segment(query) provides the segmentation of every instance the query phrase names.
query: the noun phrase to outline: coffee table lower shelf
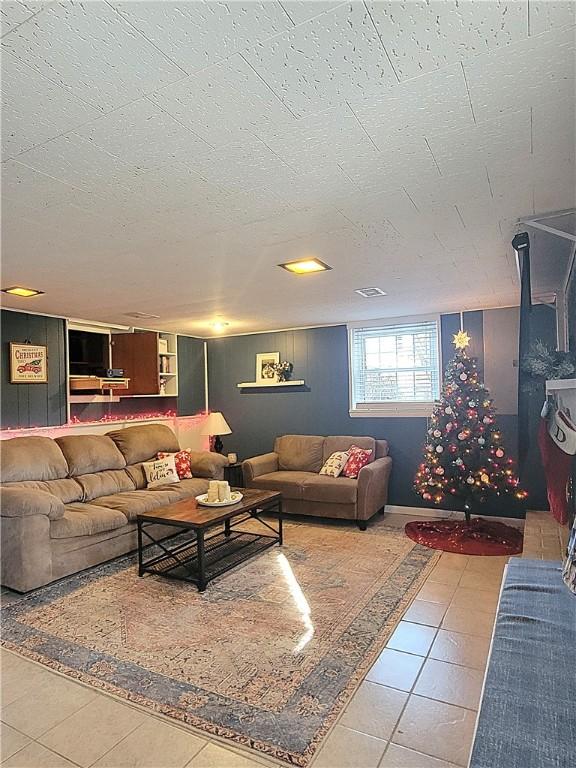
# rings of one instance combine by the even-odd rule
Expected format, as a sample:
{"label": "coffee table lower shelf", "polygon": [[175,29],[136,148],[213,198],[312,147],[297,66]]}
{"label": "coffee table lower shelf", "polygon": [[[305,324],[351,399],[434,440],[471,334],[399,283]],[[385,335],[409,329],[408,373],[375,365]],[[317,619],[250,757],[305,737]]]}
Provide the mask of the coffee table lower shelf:
{"label": "coffee table lower shelf", "polygon": [[184,542],[141,564],[139,568],[139,575],[149,573],[191,582],[202,588],[210,581],[234,568],[263,551],[279,543],[279,537],[232,530],[228,536],[225,532],[218,533],[204,540],[204,573],[201,577],[198,561],[198,549],[197,540]]}

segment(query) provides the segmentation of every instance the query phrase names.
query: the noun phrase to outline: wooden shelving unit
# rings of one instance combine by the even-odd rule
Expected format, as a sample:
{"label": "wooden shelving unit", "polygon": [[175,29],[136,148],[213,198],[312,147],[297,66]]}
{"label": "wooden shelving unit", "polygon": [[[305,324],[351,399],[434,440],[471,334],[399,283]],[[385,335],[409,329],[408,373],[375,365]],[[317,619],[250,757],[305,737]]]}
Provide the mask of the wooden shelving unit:
{"label": "wooden shelving unit", "polygon": [[177,335],[172,333],[134,329],[131,333],[112,333],[112,366],[124,369],[126,375],[130,377],[130,386],[120,397],[155,396],[178,396]]}

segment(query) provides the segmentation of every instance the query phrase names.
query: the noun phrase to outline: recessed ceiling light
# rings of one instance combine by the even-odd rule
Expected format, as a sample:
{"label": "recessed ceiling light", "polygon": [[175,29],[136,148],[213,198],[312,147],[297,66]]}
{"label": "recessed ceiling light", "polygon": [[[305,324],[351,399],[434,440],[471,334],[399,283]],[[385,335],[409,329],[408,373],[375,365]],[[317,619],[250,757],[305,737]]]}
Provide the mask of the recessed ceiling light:
{"label": "recessed ceiling light", "polygon": [[142,312],[132,312],[128,313],[123,313],[128,317],[140,319],[160,319],[160,316],[153,314]]}
{"label": "recessed ceiling light", "polygon": [[13,287],[2,289],[2,292],[22,297],[31,297],[45,293],[38,290],[27,288],[20,286],[13,286]]}
{"label": "recessed ceiling light", "polygon": [[368,287],[370,288],[355,289],[356,294],[357,293],[365,298],[370,298],[380,296],[386,296],[387,293],[376,287]]}
{"label": "recessed ceiling light", "polygon": [[277,265],[280,267],[295,274],[306,274],[324,271],[333,269],[333,268],[316,258],[312,258],[308,259],[298,260]]}
{"label": "recessed ceiling light", "polygon": [[212,329],[216,332],[221,332],[225,330],[229,325],[229,323],[224,321],[214,321],[211,325]]}

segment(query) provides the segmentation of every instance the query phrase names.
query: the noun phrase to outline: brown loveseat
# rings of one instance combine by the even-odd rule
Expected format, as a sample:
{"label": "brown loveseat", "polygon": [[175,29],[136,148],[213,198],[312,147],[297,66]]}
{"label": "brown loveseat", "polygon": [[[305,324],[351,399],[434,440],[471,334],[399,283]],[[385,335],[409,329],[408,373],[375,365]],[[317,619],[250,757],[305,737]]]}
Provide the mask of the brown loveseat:
{"label": "brown loveseat", "polygon": [[136,515],[206,491],[209,478],[222,478],[226,458],[204,451],[192,452],[192,470],[194,478],[148,490],[141,462],[155,458],[158,451],[179,451],[178,439],[165,425],[151,424],[130,427],[102,435],[63,436],[55,440],[45,437],[24,437],[5,440],[0,443],[1,457],[0,485],[1,499],[1,585],[24,592],[130,551],[136,548]]}
{"label": "brown loveseat", "polygon": [[[389,478],[393,461],[388,455],[388,443],[383,440],[376,440],[371,437],[286,435],[276,439],[273,452],[243,461],[244,480],[247,487],[281,491],[283,495],[283,511],[288,513],[356,520],[361,530],[365,530],[369,519],[378,511],[383,511],[387,500]],[[336,478],[318,474],[324,463],[333,452],[347,450],[353,445],[372,450],[371,461],[360,472],[357,479],[342,477]]]}

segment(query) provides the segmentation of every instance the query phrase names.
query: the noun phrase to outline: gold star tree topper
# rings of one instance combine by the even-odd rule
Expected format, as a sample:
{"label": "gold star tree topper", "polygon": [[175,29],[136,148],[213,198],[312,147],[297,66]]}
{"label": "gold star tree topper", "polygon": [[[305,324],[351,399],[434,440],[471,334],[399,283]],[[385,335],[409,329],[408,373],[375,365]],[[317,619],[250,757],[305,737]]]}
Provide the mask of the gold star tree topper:
{"label": "gold star tree topper", "polygon": [[466,331],[461,330],[453,335],[453,343],[457,350],[464,350],[470,343],[471,339]]}

